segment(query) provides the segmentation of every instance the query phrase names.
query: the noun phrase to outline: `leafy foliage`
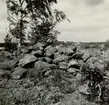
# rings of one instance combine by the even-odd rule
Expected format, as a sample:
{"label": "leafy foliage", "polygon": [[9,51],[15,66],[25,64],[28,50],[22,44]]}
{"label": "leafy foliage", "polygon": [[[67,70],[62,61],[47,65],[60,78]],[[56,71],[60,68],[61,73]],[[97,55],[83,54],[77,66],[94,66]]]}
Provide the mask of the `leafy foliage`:
{"label": "leafy foliage", "polygon": [[55,41],[57,38],[57,34],[59,34],[59,33],[55,28],[56,25],[55,22],[51,21],[53,20],[48,19],[44,19],[41,23],[33,23],[31,27],[32,31],[29,36],[29,38],[33,43],[40,42],[45,42],[45,43],[49,40]]}
{"label": "leafy foliage", "polygon": [[28,26],[32,31],[33,32],[29,32],[29,40],[30,40],[34,43],[39,42],[37,41],[42,41],[46,42],[49,39],[56,40],[58,32],[55,28],[56,24],[61,21],[65,19],[65,18],[69,21],[66,16],[62,11],[59,11],[55,9],[53,13],[53,9],[52,11],[51,6],[53,3],[57,3],[57,1],[56,0],[7,0],[8,18],[8,19],[10,22],[9,29],[10,27],[10,32],[15,38],[20,39],[20,43],[23,44],[26,39],[26,34],[25,32]]}
{"label": "leafy foliage", "polygon": [[4,40],[5,42],[5,50],[8,51],[12,52],[16,50],[17,48],[17,44],[12,42],[12,38],[8,35],[10,34],[7,34]]}
{"label": "leafy foliage", "polygon": [[20,43],[22,44],[25,40],[25,31],[26,27],[25,27],[28,22],[27,19],[24,19],[27,17],[27,13],[25,5],[25,1],[23,0],[7,0],[6,4],[7,2],[8,15],[7,19],[9,20],[10,24],[9,26],[10,30],[9,29],[10,32],[15,38],[20,39]]}
{"label": "leafy foliage", "polygon": [[104,45],[105,45],[105,47],[109,48],[109,40],[107,40]]}

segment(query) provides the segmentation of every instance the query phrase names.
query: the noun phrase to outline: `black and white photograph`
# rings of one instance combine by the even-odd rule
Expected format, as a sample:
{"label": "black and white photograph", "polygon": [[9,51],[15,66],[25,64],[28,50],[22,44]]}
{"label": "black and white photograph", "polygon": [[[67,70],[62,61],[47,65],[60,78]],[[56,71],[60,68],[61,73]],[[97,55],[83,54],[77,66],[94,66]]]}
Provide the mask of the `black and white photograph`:
{"label": "black and white photograph", "polygon": [[0,0],[0,105],[109,105],[109,0]]}

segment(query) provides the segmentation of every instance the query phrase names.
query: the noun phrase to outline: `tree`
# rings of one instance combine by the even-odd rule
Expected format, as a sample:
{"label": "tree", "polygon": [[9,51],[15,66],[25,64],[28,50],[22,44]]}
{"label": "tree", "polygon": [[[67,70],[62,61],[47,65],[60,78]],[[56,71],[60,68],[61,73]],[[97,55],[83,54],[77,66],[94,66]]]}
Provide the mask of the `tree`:
{"label": "tree", "polygon": [[51,10],[51,6],[53,3],[57,3],[57,0],[7,0],[8,15],[8,19],[10,22],[10,30],[11,34],[17,38],[17,39],[21,39],[20,40],[21,45],[24,41],[26,36],[25,33],[25,29],[27,28],[26,23],[32,23],[32,26],[30,27],[32,30],[30,37],[30,39],[34,39],[34,41],[33,42],[46,40],[50,38],[52,38],[56,39],[56,35],[58,34],[58,31],[55,30],[55,27],[57,23],[66,18],[65,14],[61,11],[56,10],[53,12],[52,8]]}
{"label": "tree", "polygon": [[29,37],[30,41],[34,42],[32,43],[42,42],[46,43],[48,40],[55,41],[57,39],[57,35],[60,33],[55,29],[56,24],[57,23],[53,21],[53,17],[52,19],[44,18],[42,22],[36,22],[38,23],[34,22],[31,24],[31,28],[32,30],[30,34],[29,32]]}
{"label": "tree", "polygon": [[[70,22],[68,18],[66,16],[62,11],[59,11],[55,9],[56,10],[52,11],[52,15],[49,15],[47,18],[45,17],[40,18],[39,16],[39,18],[36,17],[32,22],[31,27],[32,30],[29,34],[29,39],[34,43],[41,41],[41,42],[45,42],[45,44],[48,40],[54,42],[55,42],[57,38],[57,36],[60,32],[59,33],[56,29],[56,25],[63,20],[66,19]],[[37,21],[36,19],[35,21],[36,18],[37,18]]]}
{"label": "tree", "polygon": [[25,0],[7,0],[6,4],[7,3],[8,16],[7,20],[8,19],[10,23],[9,28],[10,33],[16,38],[19,39],[21,44],[23,43],[25,39],[25,35],[26,23],[28,23],[27,18],[26,20],[27,15],[27,11],[25,5]]}
{"label": "tree", "polygon": [[42,18],[40,17],[44,17],[43,16],[47,18],[48,17],[52,15],[51,6],[53,3],[57,3],[57,0],[24,0],[26,1],[26,5],[28,6],[26,6],[29,13],[31,13],[31,15],[34,19],[34,15],[36,18],[36,16]]}

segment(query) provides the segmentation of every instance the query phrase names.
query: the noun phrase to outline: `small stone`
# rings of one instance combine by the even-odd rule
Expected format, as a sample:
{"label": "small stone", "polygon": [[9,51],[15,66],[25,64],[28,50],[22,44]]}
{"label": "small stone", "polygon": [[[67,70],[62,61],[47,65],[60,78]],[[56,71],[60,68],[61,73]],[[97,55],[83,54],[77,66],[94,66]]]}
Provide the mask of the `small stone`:
{"label": "small stone", "polygon": [[64,69],[64,70],[68,69],[68,64],[65,62],[60,62],[59,65],[60,69]]}

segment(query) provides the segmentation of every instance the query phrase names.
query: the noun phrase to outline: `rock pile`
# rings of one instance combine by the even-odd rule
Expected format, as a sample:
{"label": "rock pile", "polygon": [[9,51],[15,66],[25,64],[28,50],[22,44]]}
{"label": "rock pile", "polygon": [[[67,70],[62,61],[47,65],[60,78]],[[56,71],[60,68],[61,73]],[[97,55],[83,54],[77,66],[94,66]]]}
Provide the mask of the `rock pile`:
{"label": "rock pile", "polygon": [[[38,43],[33,46],[23,48],[19,51],[16,59],[17,59],[16,63],[8,64],[9,67],[11,64],[11,69],[5,68],[7,69],[0,69],[0,95],[1,93],[0,100],[0,105],[10,105],[57,105],[61,105],[63,104],[58,104],[61,100],[65,98],[65,94],[70,94],[76,91],[78,86],[78,84],[81,80],[82,77],[81,72],[81,66],[84,62],[83,55],[83,53],[75,50],[77,49],[72,47],[67,48],[58,46],[53,47],[49,45],[50,46],[46,46],[42,43]],[[72,104],[67,104],[70,105]]]}

